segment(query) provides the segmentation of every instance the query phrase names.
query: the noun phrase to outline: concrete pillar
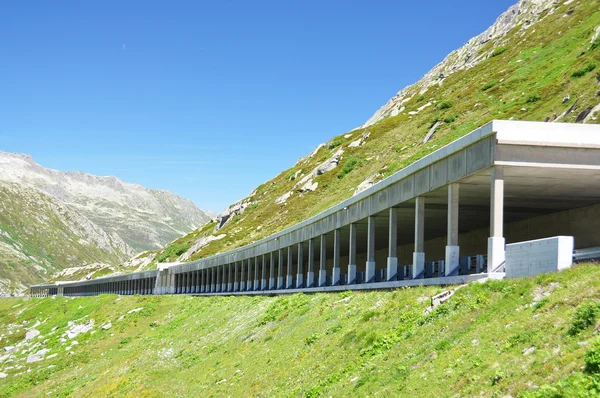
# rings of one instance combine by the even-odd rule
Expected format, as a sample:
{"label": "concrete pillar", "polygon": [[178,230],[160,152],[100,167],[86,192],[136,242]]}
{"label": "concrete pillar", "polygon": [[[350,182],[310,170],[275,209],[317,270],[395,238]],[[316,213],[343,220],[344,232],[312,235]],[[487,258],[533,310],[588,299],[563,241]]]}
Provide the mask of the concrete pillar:
{"label": "concrete pillar", "polygon": [[228,292],[232,292],[233,290],[233,282],[232,267],[232,263],[229,263],[228,265],[227,286],[227,290]]}
{"label": "concrete pillar", "polygon": [[246,260],[242,260],[241,263],[241,272],[240,287],[240,291],[246,291],[245,269],[246,266],[245,261]]}
{"label": "concrete pillar", "polygon": [[315,286],[314,285],[315,278],[314,269],[314,239],[310,238],[308,242],[309,242],[308,254],[308,265],[307,280],[306,287],[310,288]]}
{"label": "concrete pillar", "polygon": [[490,273],[499,269],[505,262],[505,239],[503,235],[503,219],[504,197],[504,169],[500,166],[496,166],[492,168],[491,179],[491,192],[490,215],[490,236],[488,239],[488,259],[487,272]]}
{"label": "concrete pillar", "polygon": [[274,256],[273,252],[269,252],[269,290],[273,290],[276,288],[275,281],[275,265]]}
{"label": "concrete pillar", "polygon": [[267,257],[264,253],[262,256],[262,267],[261,286],[261,290],[267,290],[267,269],[266,265]]}
{"label": "concrete pillar", "polygon": [[286,289],[294,288],[293,283],[293,257],[292,248],[291,246],[287,248],[287,266],[286,285]]}
{"label": "concrete pillar", "polygon": [[321,234],[320,239],[320,256],[319,275],[318,286],[320,287],[326,285],[326,236]]}
{"label": "concrete pillar", "polygon": [[211,267],[211,293],[215,293],[216,291],[216,269],[215,267]]}
{"label": "concrete pillar", "polygon": [[255,257],[254,270],[254,290],[256,291],[260,290],[259,267],[259,256]]}
{"label": "concrete pillar", "polygon": [[348,274],[348,284],[356,284],[356,251],[357,253],[356,246],[356,240],[357,232],[355,223],[350,223],[349,242],[349,251]]}
{"label": "concrete pillar", "polygon": [[239,291],[238,272],[239,264],[236,260],[236,262],[234,262],[234,272],[233,287],[233,291],[235,292]]}
{"label": "concrete pillar", "polygon": [[375,217],[371,215],[368,219],[368,228],[367,251],[367,256],[365,278],[365,282],[368,283],[374,282],[375,272]]}
{"label": "concrete pillar", "polygon": [[283,266],[284,257],[283,256],[283,250],[279,248],[278,253],[278,263],[277,284],[277,289],[283,289],[284,287]]}
{"label": "concrete pillar", "polygon": [[301,242],[302,243],[298,243],[297,250],[297,266],[296,287],[300,288],[304,287],[303,260],[304,262],[303,255],[303,243]]}
{"label": "concrete pillar", "polygon": [[337,228],[334,232],[334,249],[333,258],[332,281],[332,286],[336,286],[340,284],[340,262],[341,240],[341,231]]}
{"label": "concrete pillar", "polygon": [[397,208],[391,207],[388,212],[389,216],[388,251],[386,279],[389,281],[397,280],[398,269],[397,248]]}
{"label": "concrete pillar", "polygon": [[252,260],[250,257],[247,261],[248,269],[247,279],[247,283],[246,290],[249,291],[253,290],[252,272],[253,266],[254,265]]}
{"label": "concrete pillar", "polygon": [[415,204],[415,246],[413,254],[412,274],[412,278],[415,279],[423,278],[425,261],[424,244],[424,209],[425,201],[424,197],[417,197]]}
{"label": "concrete pillar", "polygon": [[216,269],[216,292],[221,292],[222,283],[221,282],[222,271],[221,270],[221,266],[217,266]]}
{"label": "concrete pillar", "polygon": [[204,277],[205,271],[206,270],[202,269],[199,271],[200,281],[200,288],[199,292],[202,293],[206,292],[205,291],[205,275]]}
{"label": "concrete pillar", "polygon": [[222,267],[222,277],[221,292],[226,292],[227,290],[227,264],[224,264]]}
{"label": "concrete pillar", "polygon": [[445,252],[445,276],[449,276],[459,267],[460,255],[460,250],[458,245],[459,199],[459,183],[453,183],[448,185],[448,203],[447,226],[447,244]]}

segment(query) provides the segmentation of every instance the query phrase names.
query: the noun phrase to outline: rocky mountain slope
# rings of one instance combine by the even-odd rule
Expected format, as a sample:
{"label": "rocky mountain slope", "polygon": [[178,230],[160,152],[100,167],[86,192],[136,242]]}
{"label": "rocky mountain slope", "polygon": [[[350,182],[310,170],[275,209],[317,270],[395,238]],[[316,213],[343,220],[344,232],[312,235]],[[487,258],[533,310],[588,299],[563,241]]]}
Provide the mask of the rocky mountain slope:
{"label": "rocky mountain slope", "polygon": [[451,54],[416,83],[402,90],[361,127],[317,146],[313,152],[302,158],[292,167],[259,187],[202,228],[177,240],[160,252],[161,260],[192,260],[244,245],[276,232],[314,215],[365,189],[438,148],[494,119],[511,119],[556,122],[600,123],[600,3],[596,0],[521,0],[500,17],[494,25]]}
{"label": "rocky mountain slope", "polygon": [[116,296],[104,295],[93,297],[0,300],[0,397],[161,397],[166,395],[180,397],[535,397],[597,397],[600,378],[600,302],[600,266],[587,264],[567,271],[530,278],[474,283],[461,287],[444,303],[432,309],[430,297],[447,290],[433,286],[387,291],[353,292],[267,297]]}
{"label": "rocky mountain slope", "polygon": [[99,177],[81,173],[66,173],[42,167],[26,155],[0,152],[0,293],[18,290],[22,285],[51,278],[57,271],[68,267],[117,265],[140,251],[159,248],[176,238],[203,224],[210,218],[191,202],[166,191],[155,191],[121,181],[114,177]]}

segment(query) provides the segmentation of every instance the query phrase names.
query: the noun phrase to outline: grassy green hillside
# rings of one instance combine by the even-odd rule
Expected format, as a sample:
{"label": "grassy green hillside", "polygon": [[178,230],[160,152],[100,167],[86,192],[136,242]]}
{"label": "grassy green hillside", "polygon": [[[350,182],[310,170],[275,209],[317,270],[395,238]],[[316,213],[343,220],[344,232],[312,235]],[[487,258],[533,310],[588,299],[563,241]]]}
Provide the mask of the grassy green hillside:
{"label": "grassy green hillside", "polygon": [[82,265],[94,263],[117,264],[126,259],[127,255],[120,251],[116,245],[112,245],[109,236],[104,247],[87,239],[88,234],[85,228],[94,228],[81,221],[82,217],[64,206],[49,196],[35,190],[24,188],[14,184],[4,183],[0,188],[0,293],[7,293],[22,290],[26,285],[43,281],[67,265]]}
{"label": "grassy green hillside", "polygon": [[[316,214],[352,196],[357,186],[371,176],[373,181],[381,180],[427,154],[494,119],[509,119],[558,122],[582,122],[582,112],[600,105],[600,39],[592,40],[600,21],[600,8],[597,0],[577,0],[557,5],[553,12],[547,11],[537,23],[523,30],[518,26],[507,35],[487,42],[473,58],[482,54],[487,58],[473,68],[459,71],[447,77],[441,85],[435,85],[420,93],[416,85],[398,116],[385,118],[377,124],[335,137],[316,152],[312,158],[307,158],[260,186],[245,200],[248,204],[243,214],[235,216],[216,233],[214,222],[174,242],[160,253],[160,258],[174,260],[200,237],[222,234],[226,236],[209,244],[191,256],[192,260],[241,246],[269,235]],[[318,186],[315,191],[300,193],[298,181],[341,149],[343,153],[336,168],[312,179]],[[423,144],[424,135],[438,122],[439,127],[431,140]],[[276,204],[276,199],[291,191],[291,195],[285,203]],[[366,138],[361,146],[350,147],[351,142]],[[600,123],[600,117],[589,117],[587,123]]]}
{"label": "grassy green hillside", "polygon": [[[599,329],[600,266],[585,265],[560,273],[543,275],[533,279],[506,280],[463,286],[449,300],[431,312],[426,312],[431,296],[441,291],[439,287],[422,287],[383,292],[352,292],[272,297],[105,296],[82,298],[12,299],[0,300],[0,371],[8,376],[0,381],[0,396],[127,396],[136,397],[185,396],[437,396],[523,396],[557,397],[600,392],[600,337],[595,336]],[[27,356],[48,348],[45,360],[26,364]],[[71,339],[64,333],[73,332],[79,324],[91,328]],[[41,334],[26,341],[27,328],[38,330]],[[101,328],[110,322],[111,328]]]}

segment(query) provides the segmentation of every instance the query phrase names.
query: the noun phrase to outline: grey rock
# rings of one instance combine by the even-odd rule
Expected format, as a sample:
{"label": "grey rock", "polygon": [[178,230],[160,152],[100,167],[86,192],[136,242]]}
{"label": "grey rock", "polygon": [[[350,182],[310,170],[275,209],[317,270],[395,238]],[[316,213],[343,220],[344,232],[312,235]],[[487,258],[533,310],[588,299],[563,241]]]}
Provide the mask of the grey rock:
{"label": "grey rock", "polygon": [[40,361],[44,359],[46,354],[51,350],[44,348],[46,349],[42,349],[37,352],[33,354],[28,355],[26,362],[28,363],[32,363]]}

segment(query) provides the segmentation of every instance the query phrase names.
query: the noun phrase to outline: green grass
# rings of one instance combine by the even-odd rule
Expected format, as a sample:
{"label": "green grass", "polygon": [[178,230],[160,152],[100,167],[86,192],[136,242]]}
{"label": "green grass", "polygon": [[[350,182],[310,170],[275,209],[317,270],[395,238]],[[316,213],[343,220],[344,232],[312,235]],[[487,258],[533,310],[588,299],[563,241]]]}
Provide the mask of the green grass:
{"label": "green grass", "polygon": [[[559,273],[522,279],[475,283],[458,290],[450,300],[429,314],[425,312],[430,297],[443,290],[438,287],[415,287],[386,292],[358,292],[270,297],[104,296],[79,298],[9,299],[0,301],[0,349],[23,341],[24,327],[43,322],[38,328],[43,337],[34,341],[59,356],[25,365],[23,347],[18,349],[14,358],[2,361],[0,370],[9,376],[0,382],[0,396],[121,396],[160,397],[168,391],[171,396],[353,397],[358,396],[578,396],[593,387],[599,364],[598,322],[584,312],[600,295],[600,266],[584,265]],[[60,340],[70,321],[80,323],[95,320],[94,332],[75,337],[79,344],[66,351]],[[533,304],[540,291],[548,293],[542,304]],[[576,336],[568,332],[576,323],[580,329]],[[111,320],[113,327],[105,331],[99,327]],[[550,391],[562,391],[564,395],[542,395]],[[127,314],[129,310],[142,307],[143,311]]]}

